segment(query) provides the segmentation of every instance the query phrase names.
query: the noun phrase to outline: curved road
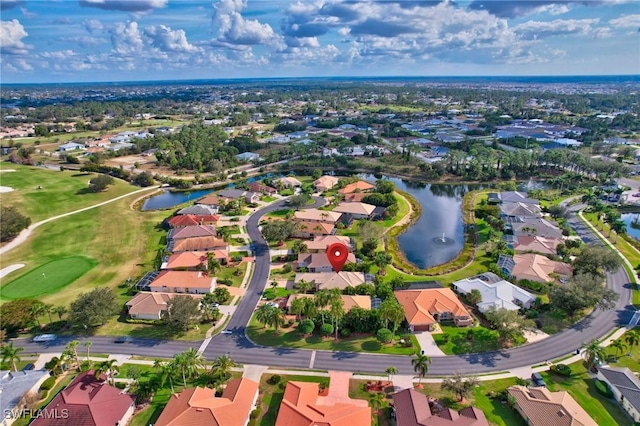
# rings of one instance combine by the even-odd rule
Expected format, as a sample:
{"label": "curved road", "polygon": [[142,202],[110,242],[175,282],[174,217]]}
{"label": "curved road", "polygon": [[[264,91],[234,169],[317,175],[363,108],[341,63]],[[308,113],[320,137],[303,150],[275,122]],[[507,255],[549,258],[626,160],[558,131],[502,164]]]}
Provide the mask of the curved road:
{"label": "curved road", "polygon": [[[388,366],[396,366],[401,374],[414,374],[409,357],[389,355],[345,352],[318,351],[258,346],[245,337],[246,327],[268,280],[270,259],[268,245],[258,230],[259,219],[265,214],[283,207],[285,202],[279,202],[253,213],[247,223],[247,230],[255,246],[255,268],[246,292],[226,328],[233,334],[219,334],[211,339],[204,352],[205,357],[210,360],[222,354],[228,354],[241,364],[258,364],[276,367],[308,368],[357,372],[372,372],[382,373]],[[429,374],[446,375],[461,372],[466,374],[503,371],[525,366],[533,365],[569,354],[591,339],[603,337],[615,327],[627,324],[635,311],[630,304],[631,288],[625,269],[621,268],[617,272],[607,274],[607,285],[620,293],[620,298],[614,309],[609,311],[596,311],[571,328],[548,338],[525,346],[493,352],[455,356],[432,357]],[[159,341],[139,339],[123,344],[114,344],[111,337],[92,337],[92,351],[98,353],[121,353],[157,357],[169,357],[189,347],[198,347],[201,342]],[[30,342],[26,339],[16,339],[16,343],[29,352],[61,352],[69,338],[57,340],[54,345],[43,345]],[[600,244],[599,240],[574,214],[569,220],[571,225],[587,244]],[[319,205],[321,200],[317,200],[313,207]]]}

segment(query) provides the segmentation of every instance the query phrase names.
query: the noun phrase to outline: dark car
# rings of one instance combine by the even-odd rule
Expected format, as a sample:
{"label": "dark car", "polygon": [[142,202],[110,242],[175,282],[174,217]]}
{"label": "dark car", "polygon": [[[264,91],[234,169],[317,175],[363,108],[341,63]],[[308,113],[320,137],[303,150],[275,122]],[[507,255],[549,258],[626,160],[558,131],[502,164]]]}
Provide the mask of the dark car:
{"label": "dark car", "polygon": [[36,366],[32,363],[27,363],[22,369],[22,371],[26,371],[33,370],[35,367]]}
{"label": "dark car", "polygon": [[533,385],[533,386],[540,387],[546,387],[546,384],[540,373],[532,373],[531,377]]}
{"label": "dark car", "polygon": [[114,343],[119,343],[117,344],[124,343],[125,343],[129,341],[129,338],[124,336],[120,336],[122,337],[117,337],[114,341]]}

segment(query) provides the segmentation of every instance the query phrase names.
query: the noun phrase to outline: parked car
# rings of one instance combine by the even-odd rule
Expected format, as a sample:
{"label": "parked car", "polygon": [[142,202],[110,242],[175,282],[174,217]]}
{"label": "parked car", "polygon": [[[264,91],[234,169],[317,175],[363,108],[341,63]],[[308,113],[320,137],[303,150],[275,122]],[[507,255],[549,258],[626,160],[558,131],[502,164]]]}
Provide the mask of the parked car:
{"label": "parked car", "polygon": [[546,384],[540,373],[532,373],[531,377],[533,385],[533,386],[540,387],[546,387]]}
{"label": "parked car", "polygon": [[129,338],[125,336],[119,336],[121,337],[117,337],[114,341],[114,343],[119,343],[117,344],[124,343],[125,343],[129,341]]}
{"label": "parked car", "polygon": [[48,342],[53,341],[57,339],[57,335],[55,334],[41,334],[43,335],[38,335],[33,338],[33,342]]}
{"label": "parked car", "polygon": [[22,369],[22,371],[26,371],[33,370],[35,367],[36,366],[32,363],[27,363]]}

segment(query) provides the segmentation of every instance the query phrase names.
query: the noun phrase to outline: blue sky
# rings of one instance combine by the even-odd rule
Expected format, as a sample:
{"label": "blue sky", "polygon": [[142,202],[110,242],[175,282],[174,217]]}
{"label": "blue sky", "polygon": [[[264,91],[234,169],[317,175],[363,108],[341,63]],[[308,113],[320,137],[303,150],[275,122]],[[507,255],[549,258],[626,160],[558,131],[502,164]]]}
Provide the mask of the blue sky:
{"label": "blue sky", "polygon": [[236,0],[207,1],[171,0],[0,0],[1,23],[0,34],[1,78],[4,83],[122,81],[141,80],[262,77],[338,76],[391,76],[544,75],[640,74],[640,0],[586,0],[564,1],[543,0],[373,1],[316,0],[312,1]]}

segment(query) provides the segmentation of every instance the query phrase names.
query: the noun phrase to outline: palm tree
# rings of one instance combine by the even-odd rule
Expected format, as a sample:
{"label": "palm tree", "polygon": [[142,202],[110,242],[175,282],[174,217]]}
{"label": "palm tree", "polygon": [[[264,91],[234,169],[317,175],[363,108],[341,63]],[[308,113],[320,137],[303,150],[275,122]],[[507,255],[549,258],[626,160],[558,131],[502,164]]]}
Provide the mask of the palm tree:
{"label": "palm tree", "polygon": [[583,345],[584,350],[584,355],[586,359],[589,369],[591,369],[595,364],[597,360],[602,360],[606,359],[606,351],[604,347],[600,346],[599,342],[595,339]]}
{"label": "palm tree", "polygon": [[324,315],[325,311],[324,308],[326,308],[330,301],[331,297],[331,293],[327,290],[321,290],[316,292],[314,296],[315,303],[316,307],[320,310],[323,325],[325,322]]}
{"label": "palm tree", "polygon": [[40,316],[44,313],[44,305],[40,303],[38,303],[30,306],[30,314],[32,318],[32,319],[36,321],[38,325],[38,328],[41,328]]}
{"label": "palm tree", "polygon": [[162,387],[168,378],[170,382],[171,394],[175,393],[173,383],[173,379],[172,375],[174,370],[174,365],[171,363],[163,361],[157,358],[154,362],[153,367],[160,370],[160,387]]}
{"label": "palm tree", "polygon": [[617,339],[613,341],[612,341],[610,345],[616,351],[616,355],[617,357],[619,353],[624,351],[627,347],[627,346],[622,339]]}
{"label": "palm tree", "polygon": [[286,317],[283,311],[280,309],[276,307],[272,307],[271,321],[271,325],[273,326],[276,333],[277,334],[279,334],[279,327],[283,325],[285,321]]}
{"label": "palm tree", "polygon": [[199,351],[194,348],[190,348],[180,353],[181,361],[180,367],[183,374],[183,380],[186,388],[185,374],[190,378],[196,377],[198,370],[204,368],[204,359],[202,355]]}
{"label": "palm tree", "polygon": [[640,333],[634,330],[631,330],[625,334],[625,340],[628,345],[630,349],[635,346],[640,345]]}
{"label": "palm tree", "polygon": [[60,369],[59,370],[60,375],[61,374],[63,373],[63,361],[61,358],[57,357],[53,357],[46,363],[45,363],[44,367],[49,370],[50,370],[52,376],[57,374],[56,370]]}
{"label": "palm tree", "polygon": [[263,328],[266,328],[268,324],[269,325],[271,324],[272,306],[271,306],[267,304],[263,304],[257,309],[256,314],[256,319],[261,323],[263,323]]}
{"label": "palm tree", "polygon": [[385,371],[385,372],[388,376],[388,380],[390,383],[391,379],[391,376],[396,374],[398,373],[398,369],[394,366],[389,366]]}
{"label": "palm tree", "polygon": [[411,360],[411,362],[415,372],[418,373],[420,379],[419,383],[421,386],[421,381],[428,372],[429,366],[431,362],[431,358],[429,356],[421,354],[417,354],[416,357]]}
{"label": "palm tree", "polygon": [[0,348],[0,354],[2,363],[10,363],[14,371],[17,371],[16,363],[21,361],[19,353],[25,350],[21,347],[14,347],[13,342],[8,343],[10,344],[3,344]]}
{"label": "palm tree", "polygon": [[290,311],[296,315],[298,321],[300,321],[302,313],[305,311],[306,307],[306,298],[295,298],[291,304]]}
{"label": "palm tree", "polygon": [[614,244],[616,244],[619,236],[625,234],[626,232],[626,226],[625,222],[619,219],[611,223],[611,229],[616,232],[616,236],[614,242]]}
{"label": "palm tree", "polygon": [[226,381],[230,375],[230,370],[238,365],[229,355],[222,355],[217,357],[214,361],[212,365],[212,372],[218,375]]}
{"label": "palm tree", "polygon": [[114,385],[114,377],[113,377],[117,370],[116,371],[115,365],[117,361],[116,359],[107,359],[107,360],[100,362],[96,368],[94,374],[97,380],[103,373],[107,375],[107,381]]}
{"label": "palm tree", "polygon": [[219,271],[221,267],[220,263],[218,260],[214,258],[214,254],[212,253],[207,253],[207,260],[208,258],[207,267],[207,272],[211,275],[215,275],[216,271]]}
{"label": "palm tree", "polygon": [[49,323],[53,323],[51,315],[54,308],[54,305],[48,304],[44,304],[43,307],[43,312],[46,313],[47,313],[49,319]]}
{"label": "palm tree", "polygon": [[296,282],[296,286],[298,289],[299,293],[303,294],[307,294],[311,289],[312,288],[312,284],[311,283],[304,280],[300,280],[297,284]]}
{"label": "palm tree", "polygon": [[277,281],[273,280],[270,284],[271,288],[273,288],[275,290],[278,286],[279,285]]}
{"label": "palm tree", "polygon": [[71,340],[66,346],[65,351],[69,356],[69,357],[73,358],[74,362],[79,366],[79,362],[78,358],[77,349],[79,342],[78,340]]}
{"label": "palm tree", "polygon": [[87,362],[90,363],[91,363],[90,358],[90,347],[92,344],[92,342],[90,341],[85,341],[84,344],[86,351]]}
{"label": "palm tree", "polygon": [[67,308],[63,306],[55,306],[57,307],[53,308],[53,312],[57,314],[59,318],[60,322],[61,321],[63,316],[67,313]]}
{"label": "palm tree", "polygon": [[384,394],[381,392],[372,393],[369,397],[372,410],[375,415],[378,415],[380,410],[384,405],[385,399]]}

